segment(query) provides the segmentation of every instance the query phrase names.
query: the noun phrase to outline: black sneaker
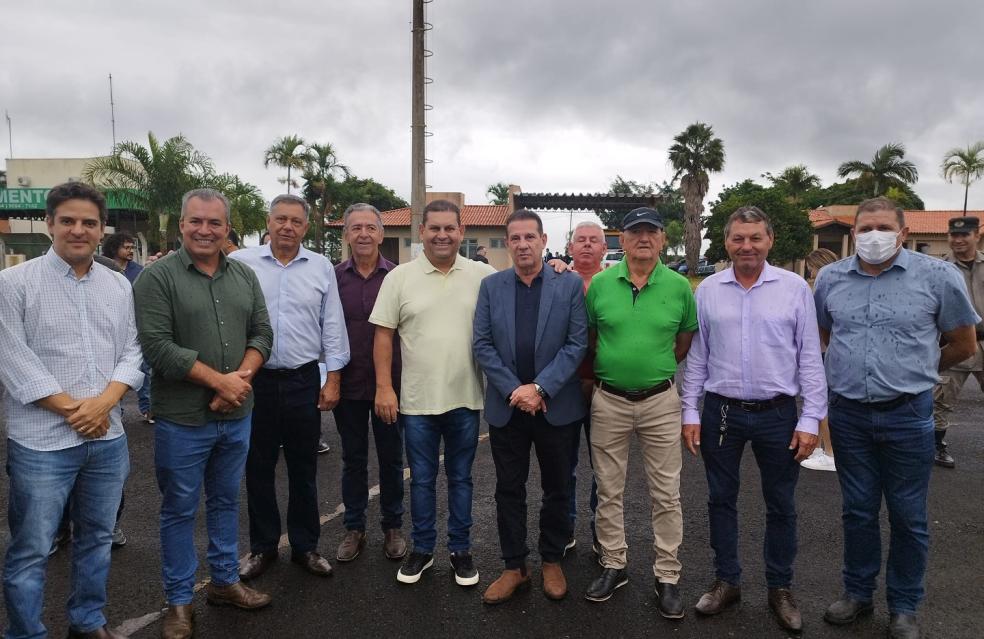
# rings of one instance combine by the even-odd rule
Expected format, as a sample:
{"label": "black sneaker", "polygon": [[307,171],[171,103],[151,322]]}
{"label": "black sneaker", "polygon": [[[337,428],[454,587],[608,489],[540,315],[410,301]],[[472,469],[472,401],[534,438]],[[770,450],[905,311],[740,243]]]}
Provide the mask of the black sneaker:
{"label": "black sneaker", "polygon": [[124,546],[127,542],[127,538],[125,534],[118,523],[114,527],[112,535],[112,548],[116,548]]}
{"label": "black sneaker", "polygon": [[416,583],[420,578],[423,572],[433,566],[433,555],[414,551],[406,559],[397,574],[397,580],[402,583],[411,584]]}
{"label": "black sneaker", "polygon": [[460,586],[472,586],[478,583],[479,579],[479,574],[477,570],[474,566],[471,554],[467,551],[459,551],[461,552],[451,553],[450,560],[452,566],[454,570],[455,581]]}
{"label": "black sneaker", "polygon": [[655,592],[658,603],[658,608],[660,613],[664,618],[671,619],[680,619],[684,617],[684,607],[677,584],[668,583],[656,581]]}
{"label": "black sneaker", "polygon": [[605,568],[599,577],[590,584],[585,594],[585,598],[591,601],[600,602],[607,601],[614,594],[615,590],[627,584],[628,580],[626,569]]}

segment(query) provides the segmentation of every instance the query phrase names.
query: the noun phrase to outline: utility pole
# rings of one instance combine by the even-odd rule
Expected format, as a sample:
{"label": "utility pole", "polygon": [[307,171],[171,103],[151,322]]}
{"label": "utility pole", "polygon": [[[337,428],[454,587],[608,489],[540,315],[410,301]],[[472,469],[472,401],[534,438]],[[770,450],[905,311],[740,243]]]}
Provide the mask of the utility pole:
{"label": "utility pole", "polygon": [[116,143],[115,122],[115,107],[113,97],[113,89],[112,76],[110,72],[109,77],[109,89],[110,95],[111,117],[112,133],[113,147],[112,152],[115,152]]}
{"label": "utility pole", "polygon": [[8,112],[5,108],[5,115],[8,128],[9,154],[8,158],[13,159],[12,141],[12,130],[11,119]]}
{"label": "utility pole", "polygon": [[410,234],[412,255],[421,242],[419,228],[422,223],[426,196],[425,155],[425,43],[424,0],[413,0],[412,29],[412,128],[411,171],[411,213]]}

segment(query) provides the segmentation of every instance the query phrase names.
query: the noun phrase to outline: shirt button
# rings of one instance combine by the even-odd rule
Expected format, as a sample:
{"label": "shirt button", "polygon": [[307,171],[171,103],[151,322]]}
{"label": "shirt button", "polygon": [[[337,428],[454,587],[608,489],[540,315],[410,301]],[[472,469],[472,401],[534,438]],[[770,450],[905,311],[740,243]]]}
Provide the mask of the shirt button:
{"label": "shirt button", "polygon": [[227,347],[230,345],[227,343],[223,344]]}
{"label": "shirt button", "polygon": [[215,302],[218,303],[221,301],[219,299],[215,299]]}

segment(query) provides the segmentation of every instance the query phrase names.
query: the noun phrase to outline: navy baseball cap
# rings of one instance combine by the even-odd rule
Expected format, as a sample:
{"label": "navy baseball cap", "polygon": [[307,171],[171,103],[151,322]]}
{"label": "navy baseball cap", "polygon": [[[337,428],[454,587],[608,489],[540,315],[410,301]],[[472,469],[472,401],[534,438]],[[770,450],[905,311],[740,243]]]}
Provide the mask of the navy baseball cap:
{"label": "navy baseball cap", "polygon": [[648,224],[656,227],[660,229],[664,229],[664,223],[661,215],[656,210],[646,207],[640,207],[631,211],[623,218],[622,225],[622,230],[628,230],[629,228],[643,224]]}

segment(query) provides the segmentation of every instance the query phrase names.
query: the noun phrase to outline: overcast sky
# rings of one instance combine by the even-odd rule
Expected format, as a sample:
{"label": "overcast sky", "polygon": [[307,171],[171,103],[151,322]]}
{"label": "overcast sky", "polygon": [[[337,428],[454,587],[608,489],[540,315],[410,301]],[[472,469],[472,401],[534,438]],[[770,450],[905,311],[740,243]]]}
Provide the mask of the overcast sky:
{"label": "overcast sky", "polygon": [[[726,171],[711,178],[711,199],[722,186],[802,162],[829,184],[842,161],[869,158],[886,142],[902,142],[921,173],[916,189],[930,209],[961,209],[962,186],[945,184],[938,169],[945,150],[984,139],[984,4],[978,1],[890,2],[827,0],[821,2],[743,1],[436,0],[428,6],[431,90],[428,184],[435,190],[464,191],[467,203],[486,203],[485,188],[498,180],[518,184],[527,192],[604,192],[616,174],[640,181],[662,181],[673,176],[665,158],[673,136],[695,121],[709,122],[726,147]],[[14,157],[80,157],[107,153],[112,148],[107,74],[114,74],[117,139],[146,140],[147,130],[162,138],[182,133],[219,168],[259,185],[268,199],[283,190],[280,169],[262,167],[264,149],[287,133],[335,145],[341,160],[359,176],[376,178],[409,201],[411,0],[159,2],[47,1],[6,3],[0,13],[0,107],[11,112]],[[546,213],[552,248],[558,247],[567,228],[566,214]],[[971,187],[970,208],[984,209],[984,182]],[[7,130],[2,131],[3,155],[7,155]]]}

